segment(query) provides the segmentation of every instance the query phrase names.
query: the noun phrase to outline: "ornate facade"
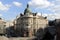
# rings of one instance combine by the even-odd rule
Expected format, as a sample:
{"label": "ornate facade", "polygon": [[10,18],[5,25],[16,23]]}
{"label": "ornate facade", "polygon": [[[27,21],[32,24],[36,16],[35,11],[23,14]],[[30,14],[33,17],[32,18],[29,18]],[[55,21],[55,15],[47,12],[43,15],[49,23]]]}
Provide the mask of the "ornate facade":
{"label": "ornate facade", "polygon": [[[26,36],[32,36],[36,33],[39,28],[45,28],[48,23],[48,21],[45,17],[37,15],[37,13],[32,13],[29,8],[29,5],[26,6],[28,7],[24,10],[24,14],[20,13],[20,17],[16,18],[14,25],[15,25],[16,31],[17,29],[19,33],[20,32],[21,35]],[[22,31],[22,29],[23,29],[23,30]]]}

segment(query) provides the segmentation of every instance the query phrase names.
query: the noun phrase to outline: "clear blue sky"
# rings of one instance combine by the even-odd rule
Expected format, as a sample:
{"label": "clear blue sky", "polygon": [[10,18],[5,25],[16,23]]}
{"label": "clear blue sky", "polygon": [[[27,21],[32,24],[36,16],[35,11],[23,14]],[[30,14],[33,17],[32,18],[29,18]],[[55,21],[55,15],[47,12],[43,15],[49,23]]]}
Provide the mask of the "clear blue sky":
{"label": "clear blue sky", "polygon": [[[6,20],[11,20],[15,19],[18,14],[19,16],[19,14],[24,12],[25,7],[26,9],[27,2],[30,6],[30,8],[32,12],[36,12],[44,14],[44,16],[50,15],[48,17],[49,19],[54,18],[59,18],[60,16],[59,15],[60,11],[59,13],[60,9],[60,0],[0,0],[0,17],[1,17]],[[53,15],[54,15],[54,16],[53,17]]]}

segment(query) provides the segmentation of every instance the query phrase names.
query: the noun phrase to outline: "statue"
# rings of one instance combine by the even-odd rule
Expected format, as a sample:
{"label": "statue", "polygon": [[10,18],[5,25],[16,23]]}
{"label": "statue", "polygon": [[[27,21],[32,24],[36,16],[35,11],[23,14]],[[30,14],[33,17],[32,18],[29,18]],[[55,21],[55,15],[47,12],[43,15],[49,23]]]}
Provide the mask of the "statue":
{"label": "statue", "polygon": [[27,4],[27,8],[29,8],[29,4]]}
{"label": "statue", "polygon": [[32,13],[31,12],[29,8],[29,4],[27,4],[27,6],[25,10],[24,9],[24,14],[28,13]]}

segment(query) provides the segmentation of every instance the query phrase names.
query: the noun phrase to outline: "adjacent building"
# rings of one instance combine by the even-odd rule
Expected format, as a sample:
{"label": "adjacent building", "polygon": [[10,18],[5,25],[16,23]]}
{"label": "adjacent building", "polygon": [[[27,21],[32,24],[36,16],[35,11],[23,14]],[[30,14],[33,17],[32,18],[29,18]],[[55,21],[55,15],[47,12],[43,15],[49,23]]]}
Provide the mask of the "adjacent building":
{"label": "adjacent building", "polygon": [[13,21],[7,21],[6,24],[6,28],[9,27],[14,26],[13,23]]}
{"label": "adjacent building", "polygon": [[60,19],[57,19],[55,20],[56,24],[55,22],[56,32],[56,38],[55,36],[56,40],[60,40]]}
{"label": "adjacent building", "polygon": [[1,17],[0,20],[0,35],[6,34],[5,33],[5,31],[6,23]]}
{"label": "adjacent building", "polygon": [[43,30],[46,26],[47,28],[48,22],[48,21],[46,17],[40,16],[36,14],[38,13],[32,13],[30,9],[29,10],[29,5],[27,3],[27,6],[25,10],[24,9],[24,13],[20,13],[20,16],[15,19],[14,24],[15,28],[17,31],[17,33],[20,32],[20,35],[23,36],[34,36],[34,35],[37,31],[38,29],[43,28]]}

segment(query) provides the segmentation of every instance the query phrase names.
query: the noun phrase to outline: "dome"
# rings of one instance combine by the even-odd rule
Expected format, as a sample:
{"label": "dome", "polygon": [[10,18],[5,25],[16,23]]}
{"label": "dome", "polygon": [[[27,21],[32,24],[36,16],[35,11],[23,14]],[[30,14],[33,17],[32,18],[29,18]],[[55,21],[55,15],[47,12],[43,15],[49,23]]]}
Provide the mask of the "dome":
{"label": "dome", "polygon": [[27,4],[27,8],[24,10],[24,14],[28,13],[32,13],[31,12],[29,8],[29,4]]}

